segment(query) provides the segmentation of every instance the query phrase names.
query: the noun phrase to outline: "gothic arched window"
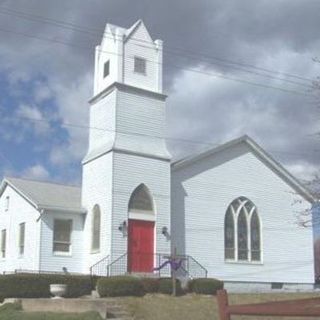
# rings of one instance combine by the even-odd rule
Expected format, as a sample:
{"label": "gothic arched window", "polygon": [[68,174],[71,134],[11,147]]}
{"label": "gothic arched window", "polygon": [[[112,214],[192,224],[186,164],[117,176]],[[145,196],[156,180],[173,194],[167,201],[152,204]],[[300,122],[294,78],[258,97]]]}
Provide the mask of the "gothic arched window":
{"label": "gothic arched window", "polygon": [[244,211],[245,210],[241,210],[238,216],[237,234],[238,242],[238,260],[248,260],[248,236],[247,219],[246,215]]}
{"label": "gothic arched window", "polygon": [[231,208],[230,207],[227,211],[225,218],[225,258],[228,259],[234,259],[235,257],[235,243],[234,232],[235,234],[234,219],[233,214],[231,210]]}
{"label": "gothic arched window", "polygon": [[153,203],[152,198],[147,188],[144,184],[140,184],[134,191],[131,196],[129,203],[129,212],[135,212],[137,213],[142,212],[149,213],[153,213]]}
{"label": "gothic arched window", "polygon": [[251,223],[250,227],[251,231],[251,260],[254,261],[260,261],[261,250],[260,229],[260,223],[258,215],[256,211],[254,211],[251,217]]}
{"label": "gothic arched window", "polygon": [[224,229],[225,233],[225,259],[235,261],[261,261],[261,227],[256,205],[248,199],[244,197],[239,197],[230,204],[226,212]]}
{"label": "gothic arched window", "polygon": [[91,244],[91,248],[92,252],[99,251],[100,247],[100,239],[101,219],[101,214],[100,207],[97,203],[96,205],[94,205],[92,212],[92,229]]}

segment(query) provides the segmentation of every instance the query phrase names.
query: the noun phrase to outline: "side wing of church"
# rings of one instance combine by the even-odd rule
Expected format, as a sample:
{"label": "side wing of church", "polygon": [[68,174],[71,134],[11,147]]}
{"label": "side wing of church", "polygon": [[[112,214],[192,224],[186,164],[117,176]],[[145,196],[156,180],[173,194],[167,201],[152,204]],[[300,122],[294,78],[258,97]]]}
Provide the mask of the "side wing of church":
{"label": "side wing of church", "polygon": [[0,249],[0,272],[16,272],[20,270],[65,272],[106,275],[127,274],[156,274],[166,276],[170,274],[169,266],[162,268],[174,248],[183,264],[179,272],[180,277],[215,277],[226,281],[231,287],[244,282],[250,283],[254,288],[269,288],[272,283],[283,283],[289,286],[312,286],[314,282],[313,231],[296,225],[296,213],[310,208],[315,200],[304,187],[248,137],[243,137],[201,154],[173,163],[166,145],[166,99],[162,86],[162,41],[152,39],[141,19],[129,29],[107,24],[102,41],[95,51],[94,95],[90,101],[89,142],[88,150],[82,162],[83,178],[81,188],[13,178],[4,178],[0,191]]}
{"label": "side wing of church", "polygon": [[307,190],[278,163],[274,160],[249,137],[244,136],[217,147],[174,163],[172,167],[172,229],[175,230],[174,246],[178,247],[180,252],[186,252],[207,268],[210,277],[216,277],[225,281],[228,289],[244,291],[243,282],[246,282],[246,290],[265,290],[270,289],[271,284],[277,288],[311,288],[307,285],[314,282],[314,268],[313,235],[312,229],[298,226],[298,216],[310,209],[315,200]]}

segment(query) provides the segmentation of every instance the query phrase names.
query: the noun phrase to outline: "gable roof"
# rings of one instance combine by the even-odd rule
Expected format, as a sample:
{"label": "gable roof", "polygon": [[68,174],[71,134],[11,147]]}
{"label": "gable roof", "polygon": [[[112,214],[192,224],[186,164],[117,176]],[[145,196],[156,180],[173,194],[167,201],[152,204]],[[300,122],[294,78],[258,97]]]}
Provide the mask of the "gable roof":
{"label": "gable roof", "polygon": [[[152,38],[149,33],[142,20],[140,19],[133,24],[133,25],[127,29],[119,26],[108,23],[107,23],[105,28],[104,35],[109,32],[114,36],[118,35],[117,34],[117,31],[122,35],[124,36],[124,41],[127,41],[135,32],[140,26],[143,26],[145,29],[149,37],[151,42],[153,42]],[[103,36],[102,42],[108,37]]]}
{"label": "gable roof", "polygon": [[140,25],[141,24],[143,23],[141,19],[140,19],[134,23],[128,30],[127,28],[125,35],[126,33],[126,38],[129,38]]}
{"label": "gable roof", "polygon": [[172,169],[177,170],[181,168],[192,164],[199,160],[203,159],[209,156],[212,156],[227,149],[234,147],[242,143],[245,143],[253,153],[275,172],[277,175],[287,183],[307,200],[312,203],[313,203],[319,200],[297,179],[291,174],[278,162],[263,149],[252,139],[249,136],[245,135],[230,141],[226,143],[213,148],[211,148],[200,153],[195,155],[192,155],[172,163]]}
{"label": "gable roof", "polygon": [[44,209],[45,210],[64,211],[80,213],[86,213],[85,209],[81,207],[81,188],[79,187],[39,181],[8,177],[3,180],[0,187],[0,197],[8,184],[10,186],[38,210]]}

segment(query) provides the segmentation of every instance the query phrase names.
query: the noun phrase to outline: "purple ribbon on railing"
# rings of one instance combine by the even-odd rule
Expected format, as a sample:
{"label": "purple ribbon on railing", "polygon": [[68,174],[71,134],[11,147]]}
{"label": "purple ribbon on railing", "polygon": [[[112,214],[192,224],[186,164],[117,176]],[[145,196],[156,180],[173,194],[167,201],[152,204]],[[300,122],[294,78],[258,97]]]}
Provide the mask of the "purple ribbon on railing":
{"label": "purple ribbon on railing", "polygon": [[166,261],[158,267],[153,269],[155,271],[159,271],[169,264],[170,264],[171,268],[176,271],[181,267],[183,260],[184,259],[180,259],[179,262],[177,262],[174,260],[168,260]]}

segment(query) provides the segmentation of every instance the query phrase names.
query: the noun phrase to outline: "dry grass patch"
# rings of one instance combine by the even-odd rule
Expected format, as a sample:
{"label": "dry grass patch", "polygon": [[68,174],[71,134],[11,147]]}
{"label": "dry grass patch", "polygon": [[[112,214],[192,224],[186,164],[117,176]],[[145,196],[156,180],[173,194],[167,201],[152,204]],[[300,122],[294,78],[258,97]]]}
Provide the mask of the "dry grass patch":
{"label": "dry grass patch", "polygon": [[[154,294],[156,295],[147,295],[141,298],[128,297],[118,298],[121,303],[126,306],[128,310],[134,315],[136,320],[210,320],[219,320],[217,307],[216,298],[211,296],[197,295],[189,295],[178,297],[173,297],[166,295]],[[234,294],[230,295],[230,304],[258,303],[261,302],[308,298],[320,296],[314,293],[278,293],[276,294]],[[270,317],[259,317],[259,320],[301,320],[304,318]],[[232,316],[234,320],[257,319],[257,317]],[[314,320],[318,318],[309,318],[308,319]]]}

